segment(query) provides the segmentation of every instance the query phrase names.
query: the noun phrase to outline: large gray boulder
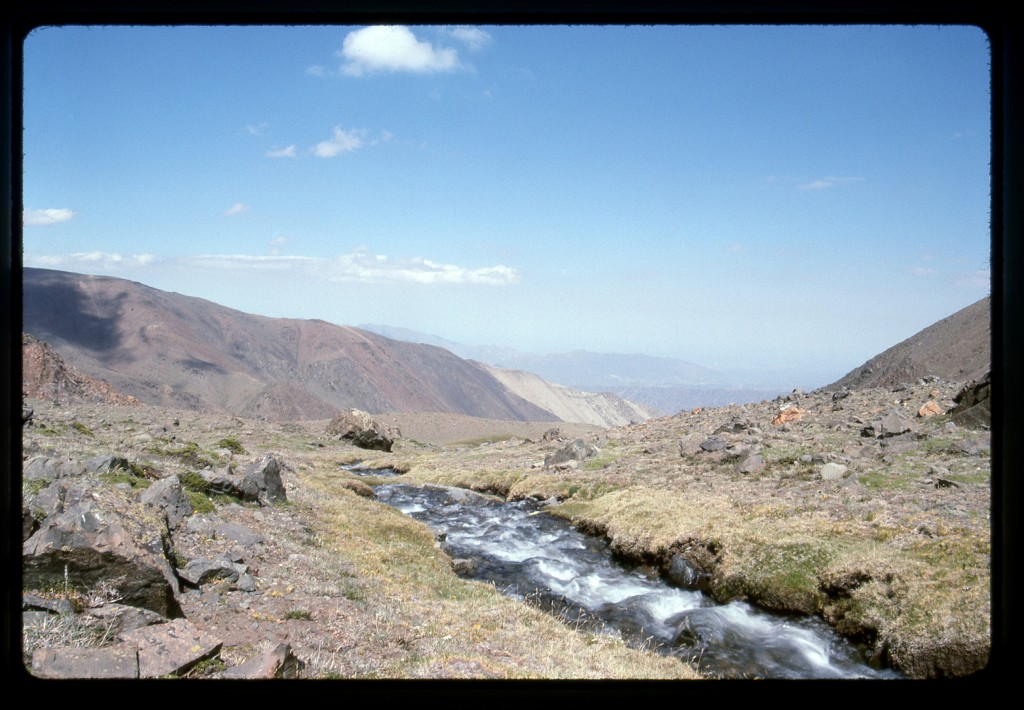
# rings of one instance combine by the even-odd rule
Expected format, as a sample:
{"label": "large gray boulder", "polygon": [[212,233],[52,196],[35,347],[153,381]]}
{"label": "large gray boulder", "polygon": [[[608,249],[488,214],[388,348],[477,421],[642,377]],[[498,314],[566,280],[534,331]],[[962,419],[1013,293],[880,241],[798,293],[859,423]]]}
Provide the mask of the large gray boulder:
{"label": "large gray boulder", "polygon": [[360,448],[390,452],[395,439],[401,435],[398,431],[381,423],[365,412],[355,409],[343,412],[332,419],[327,428],[327,434],[348,441]]}
{"label": "large gray boulder", "polygon": [[68,585],[80,591],[109,587],[115,591],[122,603],[152,610],[166,617],[181,616],[181,611],[175,597],[180,588],[167,554],[171,548],[170,533],[162,513],[135,501],[130,493],[108,486],[91,487],[87,481],[79,481],[69,486],[60,502],[55,502],[57,509],[43,520],[38,530],[23,542],[23,588],[28,589],[44,589]]}

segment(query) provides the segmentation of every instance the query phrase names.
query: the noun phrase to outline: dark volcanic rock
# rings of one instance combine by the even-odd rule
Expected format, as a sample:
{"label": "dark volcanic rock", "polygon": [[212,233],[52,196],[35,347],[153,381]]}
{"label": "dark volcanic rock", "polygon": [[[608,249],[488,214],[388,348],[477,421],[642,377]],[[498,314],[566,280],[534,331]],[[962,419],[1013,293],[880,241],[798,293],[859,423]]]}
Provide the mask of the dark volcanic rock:
{"label": "dark volcanic rock", "polygon": [[954,398],[956,405],[951,411],[951,419],[959,425],[971,428],[987,428],[991,426],[991,372],[979,380],[968,383]]}

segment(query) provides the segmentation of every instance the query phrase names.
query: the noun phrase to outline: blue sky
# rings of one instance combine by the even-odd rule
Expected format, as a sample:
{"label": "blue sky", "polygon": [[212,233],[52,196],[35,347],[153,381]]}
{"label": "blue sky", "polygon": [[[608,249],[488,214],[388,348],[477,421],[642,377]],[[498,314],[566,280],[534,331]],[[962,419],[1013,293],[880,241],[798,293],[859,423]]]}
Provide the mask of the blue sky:
{"label": "blue sky", "polygon": [[380,323],[411,328],[469,344],[499,344],[535,352],[585,350],[672,356],[718,369],[751,368],[803,373],[800,386],[823,385],[897,342],[989,293],[990,103],[988,41],[979,28],[950,26],[722,27],[563,26],[333,27],[50,27],[33,31],[24,44],[24,265],[121,277],[263,315],[322,319],[342,325]]}

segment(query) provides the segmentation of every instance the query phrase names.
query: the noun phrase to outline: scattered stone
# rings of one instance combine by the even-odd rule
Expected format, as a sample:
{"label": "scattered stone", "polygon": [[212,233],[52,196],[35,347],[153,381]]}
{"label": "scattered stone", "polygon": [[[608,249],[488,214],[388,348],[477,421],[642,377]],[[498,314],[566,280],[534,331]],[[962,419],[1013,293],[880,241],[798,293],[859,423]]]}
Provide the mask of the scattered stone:
{"label": "scattered stone", "polygon": [[699,448],[708,452],[719,451],[725,449],[727,445],[727,442],[720,438],[714,437],[709,437],[699,444]]}
{"label": "scattered stone", "polygon": [[972,428],[989,428],[991,424],[991,371],[979,380],[971,382],[964,386],[954,398],[955,406],[950,412],[952,421],[961,426]]}
{"label": "scattered stone", "polygon": [[919,408],[917,415],[918,417],[925,418],[932,416],[940,415],[944,413],[943,408],[933,400],[929,400]]}
{"label": "scattered stone", "polygon": [[150,610],[117,603],[108,603],[97,607],[86,608],[85,613],[94,618],[102,619],[110,624],[111,632],[115,634],[163,622],[167,620],[157,613]]}
{"label": "scattered stone", "polygon": [[194,510],[183,490],[179,479],[175,474],[154,483],[143,492],[140,498],[143,503],[161,510],[166,514],[168,525],[172,530],[176,529],[182,524],[186,517],[192,514]]}
{"label": "scattered stone", "polygon": [[829,481],[834,480],[838,480],[844,478],[848,470],[848,467],[842,464],[832,462],[824,464],[819,471],[820,479]]}
{"label": "scattered stone", "polygon": [[586,442],[582,439],[577,439],[551,454],[545,456],[544,463],[544,467],[549,467],[572,462],[581,462],[594,457],[600,454],[600,449],[593,445]]}
{"label": "scattered stone", "polygon": [[55,481],[62,478],[73,476],[79,476],[85,473],[86,469],[81,463],[73,459],[58,459],[42,456],[36,456],[29,460],[23,467],[23,479],[28,480],[36,480]]}
{"label": "scattered stone", "polygon": [[951,480],[944,478],[937,478],[935,481],[936,488],[948,488],[952,487],[959,488],[959,484]]}
{"label": "scattered stone", "polygon": [[911,424],[897,409],[893,409],[880,419],[875,420],[861,430],[861,436],[883,439],[891,437],[911,431]]}
{"label": "scattered stone", "polygon": [[704,439],[704,435],[697,433],[691,433],[681,438],[678,443],[680,456],[685,456],[690,454],[694,454],[701,450],[701,443]]}
{"label": "scattered stone", "polygon": [[85,679],[132,679],[139,678],[139,654],[134,646],[126,644],[99,648],[45,648],[36,650],[33,654],[31,662],[32,674],[40,678]]}
{"label": "scattered stone", "polygon": [[737,468],[738,472],[742,474],[749,474],[761,472],[765,467],[765,463],[760,453],[752,452],[741,460]]}
{"label": "scattered stone", "polygon": [[264,542],[264,538],[260,535],[249,528],[238,524],[226,522],[221,522],[213,525],[213,533],[217,536],[238,544],[245,548],[250,548],[259,543]]}
{"label": "scattered stone", "polygon": [[213,560],[200,558],[189,561],[187,565],[178,571],[179,577],[191,586],[196,587],[216,581],[225,580],[232,582],[237,581],[241,573],[246,571],[245,565],[241,565],[220,559]]}
{"label": "scattered stone", "polygon": [[54,614],[62,614],[75,613],[74,607],[68,599],[60,598],[48,598],[38,595],[30,593],[22,593],[22,610],[39,610]]}
{"label": "scattered stone", "polygon": [[192,623],[185,619],[177,619],[170,622],[133,630],[123,633],[119,637],[123,642],[136,645],[138,649],[139,678],[156,678],[183,673],[201,661],[211,658],[218,654],[222,645],[221,641],[195,627]]}
{"label": "scattered stone", "polygon": [[256,461],[249,464],[243,472],[243,478],[254,481],[258,490],[258,496],[264,497],[271,503],[283,503],[287,501],[286,492],[280,476],[281,470],[281,463],[273,456],[268,454]]}
{"label": "scattered stone", "polygon": [[221,674],[221,678],[254,680],[263,679],[295,679],[306,665],[292,653],[291,645],[284,643],[280,643],[275,647],[243,663],[226,670]]}
{"label": "scattered stone", "polygon": [[556,428],[550,428],[544,432],[541,438],[542,441],[547,442],[555,441],[559,439],[561,435],[560,429]]}
{"label": "scattered stone", "polygon": [[789,406],[784,406],[772,420],[771,424],[778,427],[791,422],[795,422],[800,420],[806,415],[807,411],[796,406],[791,405]]}
{"label": "scattered stone", "polygon": [[361,448],[391,452],[395,437],[400,437],[400,432],[379,422],[367,413],[357,409],[353,409],[336,416],[329,424],[327,428],[327,433],[340,439],[348,441]]}

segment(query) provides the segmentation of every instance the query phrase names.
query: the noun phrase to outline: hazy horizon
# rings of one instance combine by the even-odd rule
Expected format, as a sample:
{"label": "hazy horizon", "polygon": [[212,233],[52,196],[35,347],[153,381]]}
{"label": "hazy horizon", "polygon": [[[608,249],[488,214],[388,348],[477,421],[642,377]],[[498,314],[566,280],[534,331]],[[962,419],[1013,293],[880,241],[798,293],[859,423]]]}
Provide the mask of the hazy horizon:
{"label": "hazy horizon", "polygon": [[706,26],[124,27],[40,27],[24,43],[24,265],[119,277],[266,316],[322,319],[342,326],[379,322],[467,344],[507,346],[536,354],[582,350],[673,357],[713,369],[803,372],[834,380],[866,360],[990,293],[990,55],[986,35],[975,26],[712,27]]}

